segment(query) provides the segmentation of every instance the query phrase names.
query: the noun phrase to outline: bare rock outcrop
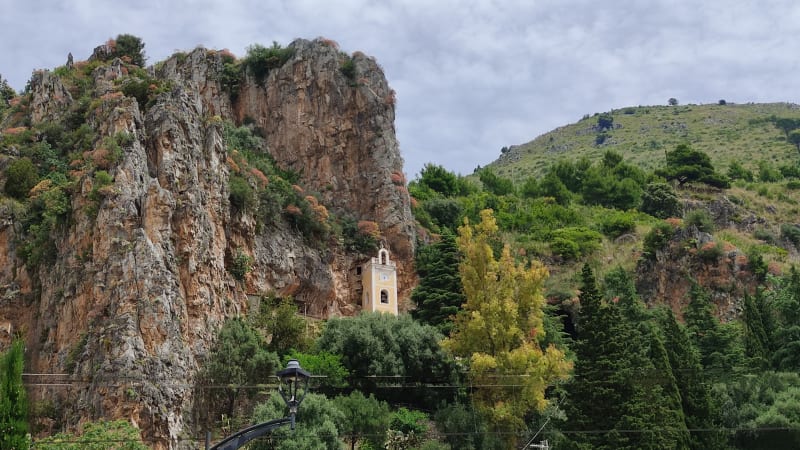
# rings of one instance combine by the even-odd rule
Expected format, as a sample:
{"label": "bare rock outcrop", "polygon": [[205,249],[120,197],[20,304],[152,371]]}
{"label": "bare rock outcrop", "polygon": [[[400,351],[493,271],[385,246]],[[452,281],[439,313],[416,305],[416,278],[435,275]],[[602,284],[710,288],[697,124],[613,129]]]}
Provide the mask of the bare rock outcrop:
{"label": "bare rock outcrop", "polygon": [[[69,428],[96,417],[130,419],[156,448],[192,447],[194,379],[219,327],[226,319],[248,313],[248,295],[270,292],[294,297],[308,314],[322,318],[359,312],[359,295],[353,291],[355,267],[367,256],[349,252],[335,242],[313,245],[281,219],[263,228],[248,212],[233,212],[229,199],[229,167],[221,122],[255,120],[277,165],[301,173],[304,188],[319,193],[320,202],[338,213],[376,222],[399,267],[401,296],[406,302],[414,283],[413,260],[415,237],[409,197],[403,182],[402,162],[394,131],[394,97],[377,62],[361,54],[346,56],[323,40],[293,42],[294,56],[262,80],[246,77],[235,102],[219,82],[224,63],[219,53],[200,48],[147,69],[148,76],[165,86],[145,104],[121,91],[128,69],[119,59],[92,70],[92,105],[83,117],[95,134],[91,145],[71,167],[66,218],[53,229],[53,248],[37,266],[26,269],[15,247],[21,224],[9,206],[0,207],[0,347],[13,333],[25,336],[31,373],[52,374],[67,387],[42,388],[32,393],[33,401],[49,401],[60,414],[53,419]],[[30,107],[31,125],[60,121],[76,109],[74,96],[57,74],[44,71],[34,76]],[[237,281],[227,269],[236,250],[252,256],[253,268],[244,281]],[[100,187],[95,171],[102,166],[114,181]],[[340,67],[352,57],[355,77],[346,76]]]}

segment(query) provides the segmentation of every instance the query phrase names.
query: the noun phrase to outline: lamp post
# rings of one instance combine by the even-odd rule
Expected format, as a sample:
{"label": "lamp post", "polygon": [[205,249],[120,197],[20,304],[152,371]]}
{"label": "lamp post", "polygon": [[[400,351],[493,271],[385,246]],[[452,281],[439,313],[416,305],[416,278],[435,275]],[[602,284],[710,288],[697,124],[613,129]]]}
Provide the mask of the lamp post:
{"label": "lamp post", "polygon": [[288,416],[248,427],[227,437],[212,447],[207,450],[236,450],[252,440],[265,435],[278,427],[289,424],[291,429],[295,429],[295,417],[300,404],[307,393],[309,380],[311,376],[309,372],[303,370],[297,360],[290,360],[286,368],[278,372],[276,376],[279,380],[278,391],[289,409]]}

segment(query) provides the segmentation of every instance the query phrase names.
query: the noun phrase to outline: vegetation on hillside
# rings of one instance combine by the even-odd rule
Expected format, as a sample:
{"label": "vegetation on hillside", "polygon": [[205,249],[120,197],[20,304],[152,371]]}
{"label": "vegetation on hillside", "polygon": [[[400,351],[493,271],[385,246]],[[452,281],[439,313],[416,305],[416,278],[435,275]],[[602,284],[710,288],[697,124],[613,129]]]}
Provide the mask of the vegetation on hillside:
{"label": "vegetation on hillside", "polygon": [[487,166],[499,175],[521,183],[526,177],[542,175],[555,159],[568,158],[574,161],[584,157],[596,162],[608,149],[619,154],[629,163],[646,170],[654,170],[664,166],[664,153],[673,150],[681,143],[708,155],[712,163],[724,174],[735,160],[751,171],[756,172],[762,160],[777,168],[785,165],[794,166],[798,155],[798,147],[790,138],[800,119],[800,106],[786,103],[766,104],[737,104],[726,102],[724,104],[626,107],[603,113],[587,114],[578,122],[555,129],[527,143],[507,147],[495,162]]}
{"label": "vegetation on hillside", "polygon": [[[557,448],[796,448],[800,443],[800,276],[795,266],[799,249],[800,111],[786,105],[680,105],[670,99],[670,106],[629,108],[590,117],[503,153],[501,160],[469,178],[429,163],[408,186],[421,236],[416,262],[421,283],[411,296],[417,309],[400,317],[369,313],[317,322],[301,316],[293,299],[263,294],[255,311],[223,323],[208,353],[199,357],[194,418],[219,438],[251,423],[285,416],[284,404],[270,384],[276,371],[291,357],[318,376],[299,411],[297,431],[278,430],[253,448],[303,448],[506,449],[548,438]],[[75,99],[63,122],[31,123],[29,91],[18,95],[0,85],[0,150],[4,154],[2,207],[19,220],[19,253],[29,268],[38,268],[57,255],[55,244],[74,215],[94,217],[115,185],[114,172],[135,137],[126,134],[102,135],[91,125],[118,106],[131,105],[149,111],[170,88],[144,71],[144,44],[136,36],[120,35],[111,47],[127,72],[105,96],[94,97],[92,72],[110,61],[94,61],[54,70]],[[254,124],[235,125],[210,116],[204,125],[221,135],[226,147],[230,216],[250,216],[260,229],[279,226],[299,232],[309,245],[372,254],[380,238],[379,225],[326,210],[319,193],[307,192],[300,183],[300,174],[282,169],[270,157]],[[0,361],[0,448],[27,448],[29,427],[22,383],[23,347],[16,342]],[[261,80],[290,59],[292,50],[254,45],[240,62],[224,52],[220,81],[234,100],[245,73]],[[686,265],[683,272],[692,285],[680,308],[668,308],[639,293],[637,277],[652,271],[669,256]],[[131,423],[102,421],[85,424],[79,434],[59,434],[35,442],[45,449],[125,441],[130,449],[144,446]],[[234,281],[245,281],[255,261],[238,247],[227,254],[226,267]],[[740,279],[702,285],[698,271],[736,266]],[[725,294],[742,313],[721,320],[715,298]],[[352,80],[358,67],[343,56],[339,74]],[[711,213],[705,207],[724,198],[732,214]]]}

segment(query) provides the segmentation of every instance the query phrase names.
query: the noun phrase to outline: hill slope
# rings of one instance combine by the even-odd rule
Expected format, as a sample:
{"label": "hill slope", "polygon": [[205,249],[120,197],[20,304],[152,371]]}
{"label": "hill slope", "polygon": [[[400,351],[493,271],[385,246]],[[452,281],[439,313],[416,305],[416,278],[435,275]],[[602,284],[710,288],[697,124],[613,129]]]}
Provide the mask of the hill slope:
{"label": "hill slope", "polygon": [[[731,161],[737,160],[751,170],[756,168],[759,161],[767,157],[772,164],[777,165],[797,160],[797,147],[787,141],[785,134],[770,121],[770,117],[800,119],[800,106],[788,103],[744,104],[628,107],[586,117],[576,123],[564,126],[544,134],[527,143],[508,147],[490,167],[499,175],[521,181],[530,176],[538,176],[559,157],[574,160],[585,156],[594,161],[599,159],[607,149],[621,154],[627,162],[652,170],[664,164],[664,154],[680,143],[688,143],[693,148],[707,153],[718,168],[724,171]],[[609,128],[600,128],[599,119],[608,113],[613,121]]]}

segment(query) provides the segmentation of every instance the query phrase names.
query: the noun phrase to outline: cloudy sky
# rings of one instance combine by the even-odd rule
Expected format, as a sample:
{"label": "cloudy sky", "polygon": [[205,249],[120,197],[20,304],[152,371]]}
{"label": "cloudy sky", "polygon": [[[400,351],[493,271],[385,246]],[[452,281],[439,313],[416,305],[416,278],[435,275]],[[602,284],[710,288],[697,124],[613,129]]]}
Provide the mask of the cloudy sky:
{"label": "cloudy sky", "polygon": [[465,175],[497,158],[503,146],[524,143],[556,127],[577,121],[584,115],[632,105],[665,104],[671,96],[683,103],[798,101],[800,79],[800,3],[795,0],[483,0],[477,1],[433,0],[137,0],[0,0],[0,73],[17,90],[23,88],[32,70],[64,65],[68,51],[78,60],[87,58],[95,46],[122,32],[142,37],[149,63],[160,61],[176,51],[201,46],[218,49],[227,48],[242,57],[248,44],[290,43],[293,39],[323,36],[337,41],[344,52],[362,51],[377,58],[398,96],[396,129],[410,179],[429,161]]}

